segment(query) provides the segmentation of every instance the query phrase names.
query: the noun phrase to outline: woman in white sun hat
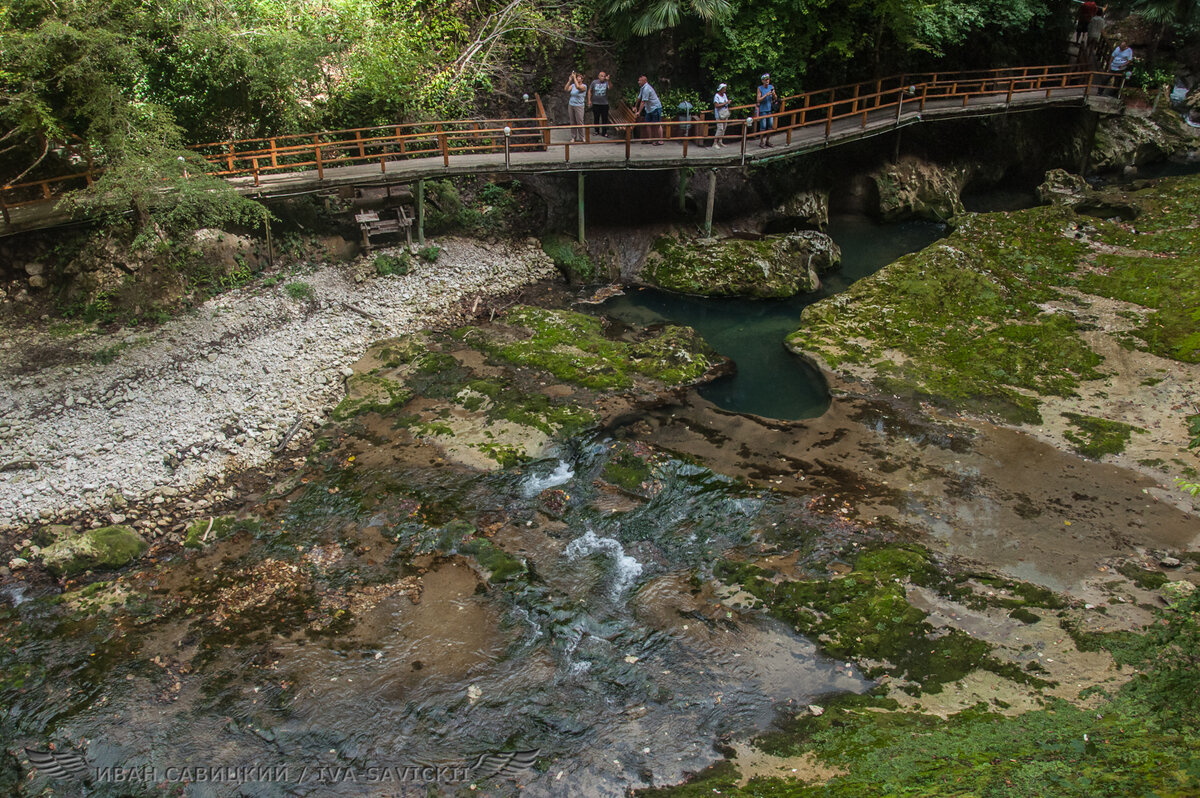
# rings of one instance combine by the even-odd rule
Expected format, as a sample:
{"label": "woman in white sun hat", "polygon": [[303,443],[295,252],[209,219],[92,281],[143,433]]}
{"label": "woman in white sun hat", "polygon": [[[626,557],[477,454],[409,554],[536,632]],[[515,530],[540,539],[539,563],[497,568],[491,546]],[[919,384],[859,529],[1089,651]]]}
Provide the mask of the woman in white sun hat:
{"label": "woman in white sun hat", "polygon": [[718,85],[713,101],[714,115],[717,122],[714,139],[714,148],[724,147],[723,139],[730,116],[730,102],[726,92],[727,84],[723,82]]}

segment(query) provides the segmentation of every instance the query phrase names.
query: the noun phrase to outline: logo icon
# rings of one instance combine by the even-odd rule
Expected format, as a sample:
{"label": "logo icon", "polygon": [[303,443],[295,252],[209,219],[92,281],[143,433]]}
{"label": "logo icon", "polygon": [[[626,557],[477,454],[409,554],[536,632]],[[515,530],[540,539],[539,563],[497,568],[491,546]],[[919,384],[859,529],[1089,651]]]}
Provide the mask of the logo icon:
{"label": "logo icon", "polygon": [[534,749],[522,751],[483,753],[471,768],[472,777],[479,780],[485,780],[500,775],[512,778],[531,770],[541,749]]}
{"label": "logo icon", "polygon": [[42,751],[25,748],[25,752],[32,766],[36,768],[42,774],[58,779],[72,778],[82,780],[87,778],[90,774],[91,770],[82,753],[72,750],[57,750],[53,749]]}

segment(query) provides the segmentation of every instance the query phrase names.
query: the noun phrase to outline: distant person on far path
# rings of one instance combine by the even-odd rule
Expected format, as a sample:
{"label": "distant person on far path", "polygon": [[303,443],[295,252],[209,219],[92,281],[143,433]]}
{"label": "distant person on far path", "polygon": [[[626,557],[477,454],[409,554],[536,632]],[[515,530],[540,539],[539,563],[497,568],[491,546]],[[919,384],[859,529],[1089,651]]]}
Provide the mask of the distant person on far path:
{"label": "distant person on far path", "polygon": [[730,102],[726,93],[727,83],[720,83],[713,98],[714,116],[717,122],[714,139],[714,148],[721,148],[725,146],[723,139],[730,116]]}
{"label": "distant person on far path", "polygon": [[757,111],[759,119],[759,130],[764,133],[759,143],[760,147],[772,147],[770,140],[774,119],[770,117],[773,109],[773,104],[777,97],[775,87],[771,84],[769,73],[764,73],[761,77],[761,83],[757,88]]}
{"label": "distant person on far path", "polygon": [[649,129],[652,142],[643,142],[658,145],[663,145],[661,120],[662,116],[662,105],[655,91],[644,74],[638,77],[639,88],[637,106],[635,110],[636,115],[644,112],[646,122],[652,124]]}
{"label": "distant person on far path", "polygon": [[1098,11],[1096,15],[1092,17],[1088,24],[1085,57],[1088,64],[1093,67],[1097,64],[1099,46],[1106,25],[1106,21],[1103,12]]}
{"label": "distant person on far path", "polygon": [[606,72],[600,70],[596,79],[589,84],[587,96],[587,104],[591,107],[593,114],[593,123],[597,134],[604,137],[609,137],[608,125],[610,124],[609,111],[609,95],[610,85],[608,76]]}
{"label": "distant person on far path", "polygon": [[1093,0],[1086,0],[1081,6],[1078,13],[1075,40],[1076,44],[1081,44],[1085,35],[1087,34],[1089,24],[1092,18],[1099,12],[1099,8]]}
{"label": "distant person on far path", "polygon": [[569,92],[569,106],[571,133],[571,142],[581,142],[585,141],[584,130],[584,123],[585,102],[587,94],[587,85],[584,80],[584,76],[572,70],[568,81],[563,88]]}

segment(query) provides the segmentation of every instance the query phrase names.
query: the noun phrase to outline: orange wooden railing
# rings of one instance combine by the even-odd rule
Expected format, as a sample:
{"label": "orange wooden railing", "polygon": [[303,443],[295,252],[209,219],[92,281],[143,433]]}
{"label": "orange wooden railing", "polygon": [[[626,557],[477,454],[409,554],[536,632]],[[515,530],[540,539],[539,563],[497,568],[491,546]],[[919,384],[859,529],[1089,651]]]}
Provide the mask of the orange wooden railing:
{"label": "orange wooden railing", "polygon": [[[439,158],[446,168],[454,155],[504,153],[506,137],[509,153],[543,151],[562,146],[564,162],[570,162],[573,147],[625,143],[625,160],[630,160],[632,140],[651,126],[646,123],[610,124],[617,137],[592,139],[593,124],[584,126],[584,143],[551,143],[554,130],[571,130],[569,125],[551,125],[541,98],[535,95],[531,101],[536,116],[504,119],[431,121],[200,144],[190,147],[212,165],[212,174],[225,177],[252,177],[256,186],[263,175],[315,170],[321,180],[327,168],[377,163],[382,174],[391,162]],[[782,97],[779,111],[766,116],[789,145],[797,134],[815,130],[821,139],[830,140],[835,124],[855,118],[863,130],[892,116],[897,125],[905,115],[970,107],[971,101],[1009,104],[1018,93],[1027,104],[1030,92],[1044,92],[1044,100],[1067,96],[1085,99],[1107,85],[1112,76],[1070,64],[947,73],[906,74]],[[89,171],[0,187],[0,210],[8,223],[8,209],[52,201],[66,191],[91,184],[98,171]],[[688,156],[689,145],[710,139],[711,116],[699,115],[690,121],[664,120],[661,124],[667,137],[683,145],[683,158]],[[734,106],[726,135],[741,138],[744,159],[753,104]],[[495,171],[495,165],[487,164],[480,170]]]}

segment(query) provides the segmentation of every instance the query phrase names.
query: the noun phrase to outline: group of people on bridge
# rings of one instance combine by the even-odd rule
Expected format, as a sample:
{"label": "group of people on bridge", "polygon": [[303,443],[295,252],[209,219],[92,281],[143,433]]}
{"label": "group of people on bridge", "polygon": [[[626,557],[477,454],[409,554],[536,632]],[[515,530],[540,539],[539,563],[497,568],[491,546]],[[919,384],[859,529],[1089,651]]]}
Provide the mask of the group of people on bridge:
{"label": "group of people on bridge", "polygon": [[[608,138],[611,126],[610,101],[612,86],[608,73],[602,70],[589,82],[582,72],[572,71],[564,87],[568,94],[568,109],[570,117],[571,143],[585,142],[586,110],[591,109],[595,135]],[[648,124],[648,139],[642,143],[660,146],[664,144],[662,120],[663,104],[645,74],[638,77],[638,89],[636,106],[633,110],[635,118]],[[775,115],[780,109],[780,99],[769,73],[764,73],[756,90],[754,109],[755,129],[760,132],[759,147],[771,147],[771,133],[775,125]],[[713,146],[719,148],[726,146],[724,139],[731,113],[731,101],[727,92],[728,84],[721,81],[717,86],[712,102],[715,127]]]}

